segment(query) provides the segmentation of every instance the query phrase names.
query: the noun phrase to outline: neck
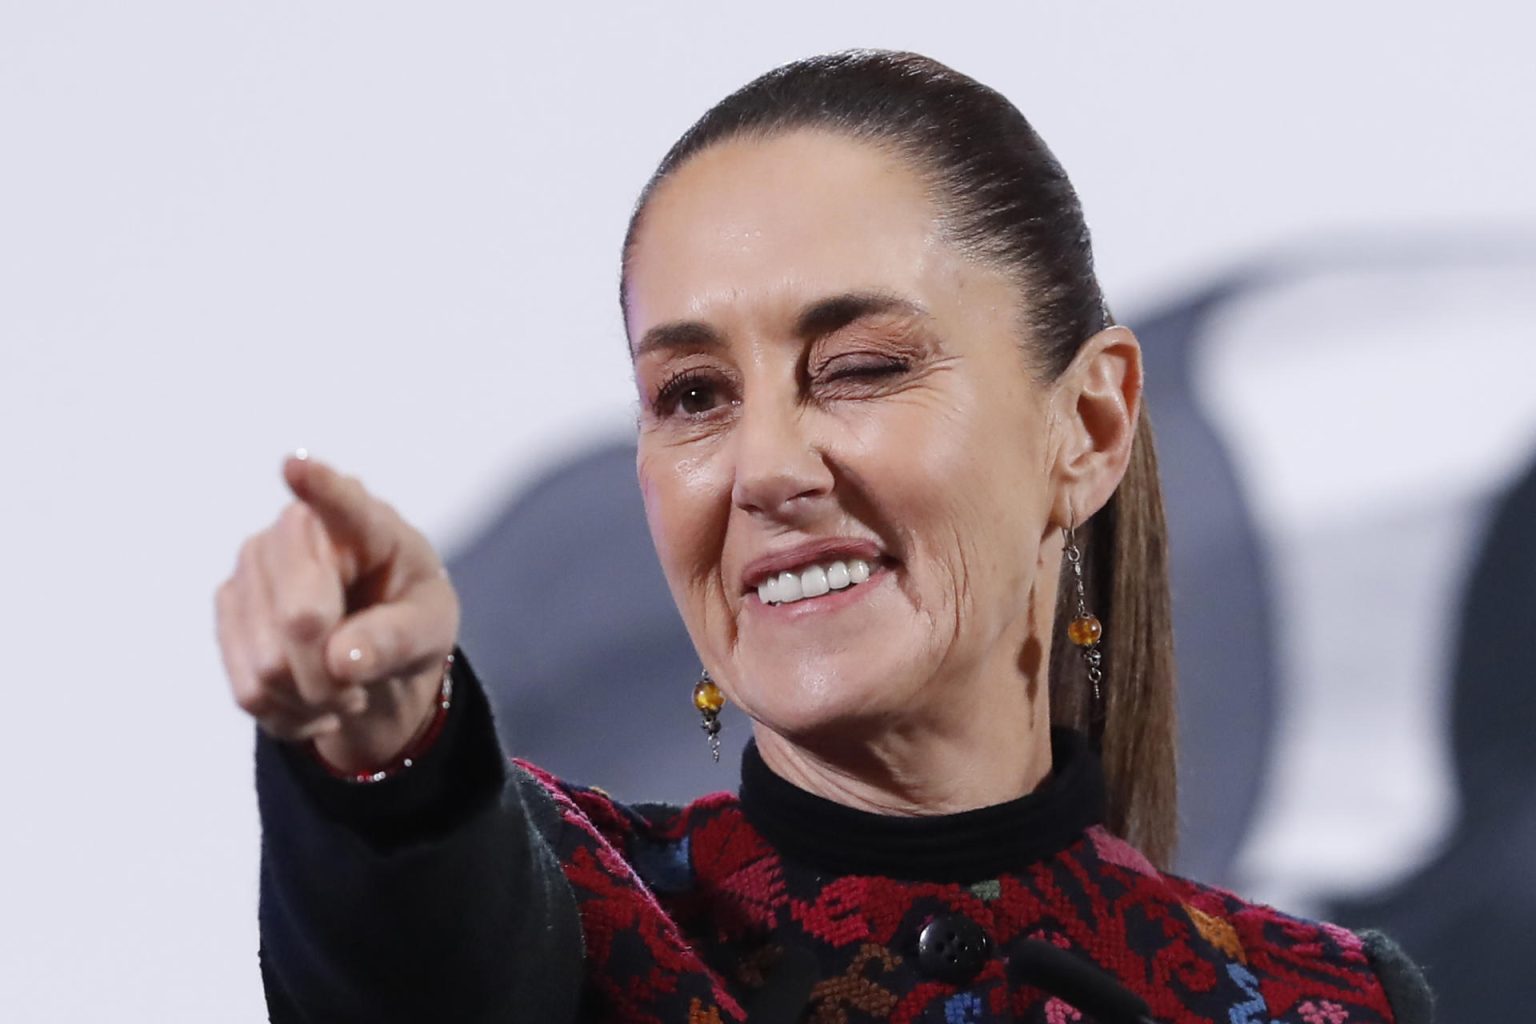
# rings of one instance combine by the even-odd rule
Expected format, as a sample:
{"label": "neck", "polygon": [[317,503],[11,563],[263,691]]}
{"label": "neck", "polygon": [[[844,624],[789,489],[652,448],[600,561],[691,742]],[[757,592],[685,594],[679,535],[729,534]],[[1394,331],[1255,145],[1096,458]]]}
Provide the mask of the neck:
{"label": "neck", "polygon": [[865,728],[856,737],[847,729],[831,729],[831,735],[787,738],[757,724],[753,730],[762,760],[776,775],[801,789],[844,806],[886,815],[923,816],[953,813],[1001,804],[1032,792],[1052,770],[1049,714],[1043,678],[1038,685],[1006,672],[995,686],[940,689],[968,694],[964,707],[935,709],[907,720]]}
{"label": "neck", "polygon": [[1101,770],[1085,739],[1068,730],[1052,730],[1052,771],[1034,791],[1020,798],[967,811],[918,817],[890,815],[852,808],[805,791],[777,776],[764,762],[754,743],[743,751],[740,806],[750,823],[777,853],[825,877],[861,875],[930,882],[968,884],[1024,869],[1083,839],[1085,831],[1103,821],[1104,796]]}

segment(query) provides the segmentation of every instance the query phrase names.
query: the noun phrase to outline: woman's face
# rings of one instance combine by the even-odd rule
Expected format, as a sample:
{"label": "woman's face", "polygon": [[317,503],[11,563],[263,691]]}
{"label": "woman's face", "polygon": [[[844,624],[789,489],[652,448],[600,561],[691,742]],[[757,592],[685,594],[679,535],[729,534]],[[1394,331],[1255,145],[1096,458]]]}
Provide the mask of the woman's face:
{"label": "woman's face", "polygon": [[921,180],[905,165],[871,145],[820,132],[797,132],[770,139],[721,143],[691,158],[653,193],[630,255],[626,316],[641,403],[638,473],[652,534],[674,598],[702,659],[732,701],[778,735],[809,740],[834,728],[840,737],[922,721],[929,727],[992,708],[1005,715],[1045,667],[1043,624],[1050,621],[1060,547],[1051,526],[1052,390],[1034,379],[1024,355],[1018,287],[1001,272],[964,257],[944,239]]}

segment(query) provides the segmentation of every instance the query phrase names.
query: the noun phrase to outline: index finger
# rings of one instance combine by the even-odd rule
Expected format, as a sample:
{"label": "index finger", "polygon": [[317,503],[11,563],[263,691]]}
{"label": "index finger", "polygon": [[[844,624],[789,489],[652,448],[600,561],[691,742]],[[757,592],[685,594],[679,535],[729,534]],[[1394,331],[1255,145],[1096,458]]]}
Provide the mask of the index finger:
{"label": "index finger", "polygon": [[400,541],[400,533],[396,518],[389,507],[368,493],[355,478],[345,476],[301,450],[284,460],[283,478],[295,496],[315,512],[343,561],[343,575],[348,585],[369,570],[388,563],[396,554]]}

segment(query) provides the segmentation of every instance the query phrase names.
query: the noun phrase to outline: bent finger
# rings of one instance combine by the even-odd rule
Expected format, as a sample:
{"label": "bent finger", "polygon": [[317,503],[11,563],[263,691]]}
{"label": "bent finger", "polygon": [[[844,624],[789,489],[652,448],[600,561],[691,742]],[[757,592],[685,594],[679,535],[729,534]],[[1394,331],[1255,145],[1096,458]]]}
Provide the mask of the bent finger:
{"label": "bent finger", "polygon": [[278,713],[259,720],[258,725],[268,736],[287,742],[302,742],[338,731],[341,726],[340,717],[332,712],[318,716],[298,715]]}
{"label": "bent finger", "polygon": [[234,577],[221,585],[215,592],[215,629],[222,662],[232,695],[238,705],[249,713],[248,705],[260,690],[259,683],[252,668],[249,652],[248,627],[239,582]]}
{"label": "bent finger", "polygon": [[219,588],[216,597],[218,639],[221,656],[235,703],[265,727],[270,720],[305,721],[314,718],[317,712],[297,695],[279,643],[268,634],[266,616],[251,614],[248,581],[231,579]]}
{"label": "bent finger", "polygon": [[417,674],[442,661],[452,652],[457,636],[459,616],[457,598],[445,575],[415,584],[399,601],[366,609],[346,619],[333,633],[327,645],[326,662],[331,672],[351,682],[366,684]]}

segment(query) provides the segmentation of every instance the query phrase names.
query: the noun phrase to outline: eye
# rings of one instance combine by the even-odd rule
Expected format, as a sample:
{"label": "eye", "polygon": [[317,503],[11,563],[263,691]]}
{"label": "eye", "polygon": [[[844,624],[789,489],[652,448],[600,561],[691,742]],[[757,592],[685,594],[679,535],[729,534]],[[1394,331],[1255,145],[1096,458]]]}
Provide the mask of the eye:
{"label": "eye", "polygon": [[703,417],[723,403],[722,387],[707,375],[697,371],[689,370],[673,376],[661,385],[653,402],[653,408],[657,416],[667,417],[679,414],[689,418]]}
{"label": "eye", "polygon": [[909,369],[909,363],[905,360],[889,356],[865,353],[837,357],[825,363],[818,375],[824,380],[843,381],[871,380],[900,374]]}

